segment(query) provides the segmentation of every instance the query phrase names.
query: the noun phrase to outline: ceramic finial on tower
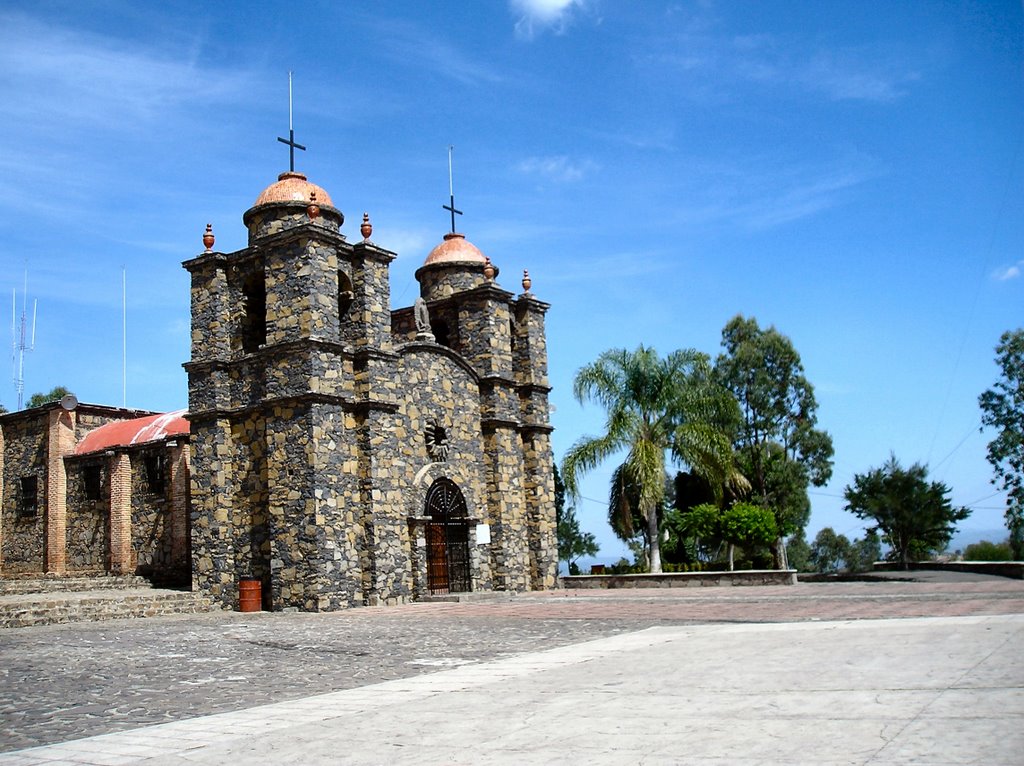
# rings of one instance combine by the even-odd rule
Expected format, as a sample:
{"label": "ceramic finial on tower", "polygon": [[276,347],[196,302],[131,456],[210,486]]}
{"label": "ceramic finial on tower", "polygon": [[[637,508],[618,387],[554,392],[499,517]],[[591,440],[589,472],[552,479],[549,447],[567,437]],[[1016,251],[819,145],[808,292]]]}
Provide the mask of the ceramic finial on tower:
{"label": "ceramic finial on tower", "polygon": [[532,281],[529,275],[528,270],[524,269],[522,281],[522,286],[525,293],[529,293],[530,289],[532,285]]}
{"label": "ceramic finial on tower", "polygon": [[364,241],[368,241],[372,233],[373,229],[368,213],[364,212],[362,222],[360,226],[360,232]]}
{"label": "ceramic finial on tower", "polygon": [[320,216],[320,209],[316,197],[316,190],[310,190],[310,200],[307,209],[307,214],[310,219],[314,220]]}
{"label": "ceramic finial on tower", "polygon": [[208,223],[202,238],[202,241],[205,248],[205,252],[212,252],[212,248],[215,242],[215,237],[212,230],[212,224]]}
{"label": "ceramic finial on tower", "polygon": [[496,270],[489,257],[486,257],[483,272],[485,277],[489,282],[493,281],[496,273]]}

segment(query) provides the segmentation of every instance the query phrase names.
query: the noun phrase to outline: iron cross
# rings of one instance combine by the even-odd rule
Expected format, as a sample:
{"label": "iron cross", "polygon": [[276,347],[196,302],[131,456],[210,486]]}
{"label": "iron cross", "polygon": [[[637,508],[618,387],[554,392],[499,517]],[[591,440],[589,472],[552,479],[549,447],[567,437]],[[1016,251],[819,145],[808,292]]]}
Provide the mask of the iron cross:
{"label": "iron cross", "polygon": [[450,144],[448,148],[449,160],[449,178],[450,204],[446,206],[442,205],[443,209],[450,211],[451,215],[451,232],[456,233],[455,222],[455,214],[462,215],[462,211],[455,208],[454,201],[452,170],[452,154],[454,147]]}
{"label": "iron cross", "polygon": [[289,137],[287,140],[281,137],[276,138],[278,141],[289,146],[289,171],[294,173],[294,152],[295,148],[305,151],[306,147],[294,141],[294,137],[292,107],[292,72],[289,72]]}

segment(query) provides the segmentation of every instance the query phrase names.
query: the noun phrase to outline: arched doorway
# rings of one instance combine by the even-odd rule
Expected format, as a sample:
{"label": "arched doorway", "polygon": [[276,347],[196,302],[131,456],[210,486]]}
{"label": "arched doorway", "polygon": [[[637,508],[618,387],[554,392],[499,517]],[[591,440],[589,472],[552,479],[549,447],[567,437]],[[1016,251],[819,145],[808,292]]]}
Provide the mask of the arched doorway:
{"label": "arched doorway", "polygon": [[428,590],[432,594],[470,592],[469,532],[467,507],[464,497],[455,483],[446,478],[439,478],[432,484],[427,494],[425,513],[430,519],[426,526]]}

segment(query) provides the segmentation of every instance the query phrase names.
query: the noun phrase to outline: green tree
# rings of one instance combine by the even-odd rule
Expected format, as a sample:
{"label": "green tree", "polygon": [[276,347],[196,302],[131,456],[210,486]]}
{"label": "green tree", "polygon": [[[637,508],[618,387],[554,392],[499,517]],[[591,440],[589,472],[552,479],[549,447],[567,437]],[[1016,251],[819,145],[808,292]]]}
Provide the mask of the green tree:
{"label": "green tree", "polygon": [[1013,554],[1009,540],[1002,543],[993,543],[987,540],[968,545],[964,551],[963,558],[966,561],[1008,561],[1015,560]]}
{"label": "green tree", "polygon": [[786,551],[789,568],[802,572],[810,571],[810,547],[806,539],[804,528],[800,528],[789,537],[786,542]]}
{"label": "green tree", "polygon": [[768,510],[747,502],[737,502],[723,512],[720,521],[721,535],[729,545],[729,568],[731,572],[734,568],[734,552],[737,545],[741,546],[749,550],[759,546],[769,546],[778,536],[774,514]]}
{"label": "green tree", "polygon": [[583,533],[575,514],[574,506],[569,506],[562,514],[557,526],[557,532],[559,559],[567,562],[567,567],[570,575],[580,573],[576,561],[583,556],[595,556],[599,550],[595,536],[591,533]]}
{"label": "green tree", "polygon": [[817,405],[812,386],[805,376],[801,360],[790,339],[773,328],[761,329],[756,320],[738,315],[728,322],[722,333],[723,353],[718,356],[715,366],[716,377],[735,395],[743,417],[734,442],[740,470],[752,485],[751,501],[774,512],[778,535],[772,549],[778,568],[787,567],[784,539],[806,525],[810,512],[808,485],[823,486],[832,475],[833,441],[828,433],[817,428]]}
{"label": "green tree", "polygon": [[845,488],[846,509],[860,518],[875,521],[875,526],[871,529],[880,531],[892,549],[891,555],[900,562],[903,569],[908,569],[911,558],[923,558],[934,552],[944,550],[956,529],[956,523],[968,517],[971,511],[966,508],[954,508],[948,496],[950,489],[942,482],[927,482],[927,469],[918,463],[904,470],[893,454],[882,467],[871,470],[864,474],[855,474],[853,483]]}
{"label": "green tree", "polygon": [[28,408],[38,407],[54,401],[58,401],[67,395],[73,393],[64,386],[57,386],[47,393],[43,393],[39,392],[32,395],[29,399],[26,406]]}
{"label": "green tree", "polygon": [[655,350],[641,346],[634,352],[616,348],[602,353],[596,361],[579,369],[574,381],[574,395],[581,404],[590,399],[603,407],[607,415],[603,436],[583,436],[568,450],[561,468],[568,492],[577,497],[580,476],[611,456],[624,451],[626,455],[613,480],[614,509],[620,516],[613,529],[631,530],[634,507],[646,527],[646,545],[650,572],[661,572],[660,523],[665,496],[667,456],[684,463],[718,489],[737,479],[730,442],[737,416],[735,401],[713,381],[709,357],[693,350],[676,351],[661,359]]}
{"label": "green tree", "polygon": [[869,572],[873,570],[875,562],[881,560],[881,541],[874,530],[868,530],[863,538],[857,539],[851,544],[850,556],[847,560],[847,569],[852,572]]}
{"label": "green tree", "polygon": [[710,562],[717,558],[724,542],[721,527],[721,510],[716,504],[708,502],[699,504],[685,510],[673,509],[666,514],[666,528],[670,534],[670,539],[678,547],[683,547],[690,558],[694,561]]}
{"label": "green tree", "polygon": [[996,348],[996,360],[1001,369],[1001,376],[991,389],[985,391],[978,399],[982,412],[982,425],[997,429],[997,437],[988,444],[987,457],[995,472],[994,484],[1007,493],[1006,524],[1010,534],[1010,543],[1015,559],[1024,559],[1024,328],[1003,333]]}
{"label": "green tree", "polygon": [[843,534],[837,534],[832,527],[825,527],[819,531],[810,547],[809,563],[816,571],[824,573],[833,573],[847,568],[847,563],[851,555],[851,543]]}

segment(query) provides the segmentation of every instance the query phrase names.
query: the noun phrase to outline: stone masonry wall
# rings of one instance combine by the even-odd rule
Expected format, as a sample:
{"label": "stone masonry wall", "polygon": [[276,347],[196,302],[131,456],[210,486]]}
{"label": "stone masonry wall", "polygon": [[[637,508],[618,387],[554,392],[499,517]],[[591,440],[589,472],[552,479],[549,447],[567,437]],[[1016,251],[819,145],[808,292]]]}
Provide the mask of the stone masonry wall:
{"label": "stone masonry wall", "polygon": [[[97,456],[89,460],[74,461],[67,467],[67,514],[66,529],[67,541],[66,564],[68,572],[101,572],[106,570],[109,540],[108,535],[110,491],[109,470],[104,457]],[[87,497],[85,474],[91,470],[98,470],[100,495],[94,499]]]}
{"label": "stone masonry wall", "polygon": [[[150,578],[165,576],[183,562],[174,560],[175,532],[172,518],[170,450],[163,443],[144,449],[132,450],[130,454],[131,500],[131,543],[134,573]],[[159,476],[150,477],[149,467],[154,460],[162,462]],[[151,482],[151,478],[158,480],[156,486]]]}
{"label": "stone masonry wall", "polygon": [[193,590],[203,591],[222,606],[233,606],[237,601],[237,574],[235,563],[234,529],[232,519],[234,512],[236,487],[235,462],[235,447],[230,419],[223,417],[202,417],[192,414],[190,418],[192,462],[191,481],[191,508],[192,572]]}
{"label": "stone masonry wall", "polygon": [[[393,463],[399,474],[402,491],[401,520],[408,529],[408,518],[424,516],[426,496],[432,482],[443,477],[451,479],[460,489],[466,501],[469,516],[483,522],[490,522],[483,439],[481,434],[479,384],[475,375],[449,351],[438,345],[417,343],[401,347],[396,385],[403,394],[396,423],[397,453]],[[477,585],[483,590],[494,589],[488,548],[477,578]],[[438,445],[436,438],[428,439],[428,431],[438,427],[444,430],[444,445]],[[409,540],[407,556],[411,556],[413,541]]]}
{"label": "stone masonry wall", "polygon": [[[3,572],[8,573],[44,572],[45,545],[46,413],[33,416],[7,419],[3,424],[4,438],[3,468],[4,472],[2,505],[0,505],[0,524],[3,528],[2,543]],[[37,481],[36,513],[27,517],[21,513],[21,477],[34,476]]]}

